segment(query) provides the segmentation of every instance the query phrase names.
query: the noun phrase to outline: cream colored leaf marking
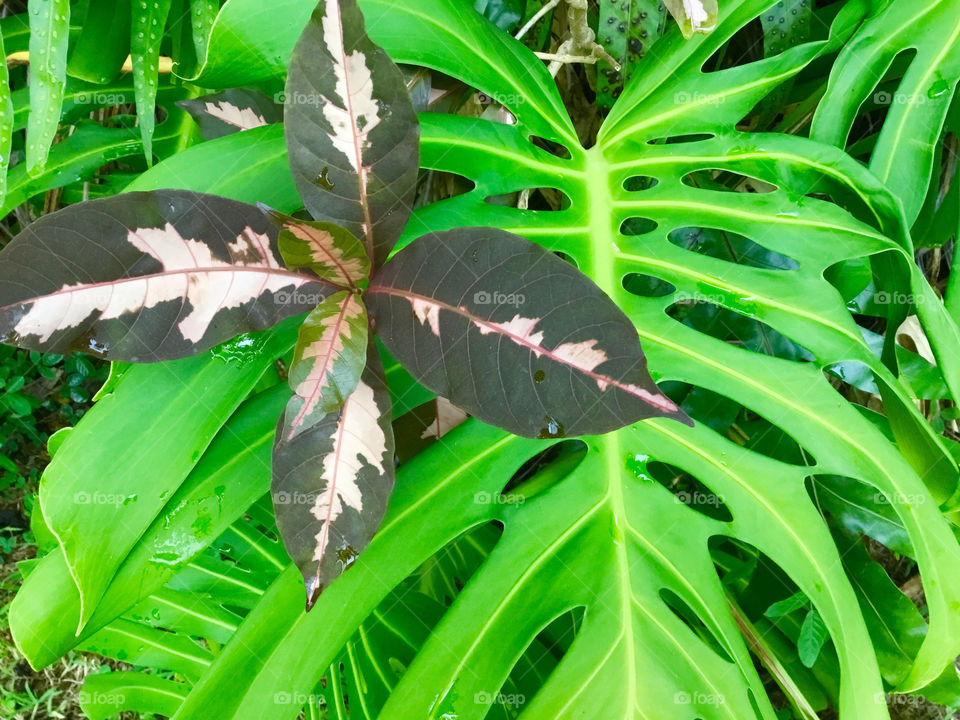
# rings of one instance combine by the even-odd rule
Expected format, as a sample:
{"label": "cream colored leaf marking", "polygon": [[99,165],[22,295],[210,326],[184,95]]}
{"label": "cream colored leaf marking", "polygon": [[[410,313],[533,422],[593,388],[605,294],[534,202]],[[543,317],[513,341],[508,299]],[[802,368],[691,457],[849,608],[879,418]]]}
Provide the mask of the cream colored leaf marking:
{"label": "cream colored leaf marking", "polygon": [[345,258],[342,249],[337,246],[336,241],[332,233],[309,225],[295,222],[286,222],[283,227],[308,245],[311,258],[316,264],[335,270],[338,280],[344,284],[352,287],[357,282],[365,277],[365,270],[362,258]]}
{"label": "cream colored leaf marking", "polygon": [[635,396],[653,406],[666,412],[677,412],[677,406],[666,397],[649,391],[636,385],[619,381],[613,378],[594,371],[596,367],[608,358],[602,350],[595,348],[597,340],[590,340],[577,343],[563,343],[552,350],[542,347],[544,331],[534,331],[541,318],[527,318],[517,315],[507,322],[493,322],[477,317],[464,307],[458,307],[406,291],[401,291],[381,286],[372,287],[368,290],[400,297],[411,303],[415,314],[422,324],[429,324],[433,333],[439,337],[439,311],[443,310],[455,313],[471,322],[483,336],[492,333],[504,336],[514,343],[531,351],[538,357],[543,356],[574,369],[595,381],[602,392],[611,386]]}
{"label": "cream colored leaf marking", "polygon": [[209,115],[227,124],[237,127],[242,131],[268,124],[264,117],[258,114],[251,108],[240,108],[226,101],[206,102],[203,107]]}
{"label": "cream colored leaf marking", "polygon": [[430,426],[425,429],[421,435],[421,439],[434,438],[438,439],[449,432],[453,429],[461,424],[468,418],[468,414],[455,406],[448,399],[441,397],[436,397],[436,419]]}
{"label": "cream colored leaf marking", "polygon": [[[35,334],[44,343],[59,329],[77,325],[98,310],[100,320],[113,319],[173,300],[189,302],[192,311],[177,325],[184,339],[191,342],[200,342],[219,310],[238,307],[265,294],[303,285],[312,279],[285,270],[271,252],[268,236],[245,228],[228,247],[233,260],[223,260],[214,256],[209,246],[202,242],[182,237],[168,222],[163,228],[143,228],[130,230],[127,238],[131,245],[158,261],[163,269],[162,273],[91,284],[69,284],[50,294],[23,302],[31,307],[13,330],[22,336]],[[185,284],[172,281],[175,276]]]}
{"label": "cream colored leaf marking", "polygon": [[365,461],[381,474],[385,474],[386,435],[378,422],[381,414],[373,389],[362,380],[346,402],[333,436],[334,449],[324,457],[321,478],[325,483],[324,490],[317,497],[311,512],[321,524],[314,553],[314,561],[323,562],[329,542],[330,527],[342,513],[345,507],[350,507],[361,513],[363,509],[362,493],[357,479]]}
{"label": "cream colored leaf marking", "polygon": [[340,307],[339,312],[324,318],[322,322],[323,330],[319,338],[304,348],[301,362],[310,363],[310,369],[305,379],[293,389],[304,401],[297,415],[291,423],[288,438],[292,438],[303,421],[307,417],[315,410],[324,392],[330,386],[330,373],[335,362],[344,348],[344,341],[351,336],[353,327],[349,321],[362,317],[364,313],[364,309],[354,294],[350,294]]}
{"label": "cream colored leaf marking", "polygon": [[359,50],[348,54],[345,45],[339,0],[327,0],[326,11],[322,23],[325,43],[333,58],[333,68],[336,80],[335,92],[342,105],[332,102],[325,103],[323,107],[324,116],[333,129],[331,140],[335,148],[342,153],[358,176],[359,200],[364,213],[363,229],[369,246],[371,242],[371,221],[367,199],[368,169],[363,162],[363,153],[369,145],[369,133],[380,124],[379,106],[374,97],[374,86],[371,72],[366,63],[366,58]]}

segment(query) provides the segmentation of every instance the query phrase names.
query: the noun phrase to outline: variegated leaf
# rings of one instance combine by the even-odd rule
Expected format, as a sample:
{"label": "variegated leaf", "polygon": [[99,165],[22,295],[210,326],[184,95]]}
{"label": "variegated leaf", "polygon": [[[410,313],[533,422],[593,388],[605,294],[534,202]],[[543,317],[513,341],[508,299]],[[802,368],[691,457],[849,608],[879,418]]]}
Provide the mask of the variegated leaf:
{"label": "variegated leaf", "polygon": [[305,582],[308,611],[316,601],[322,590],[347,569],[370,541],[381,524],[394,483],[394,440],[391,425],[390,397],[376,349],[369,347],[367,368],[356,388],[339,412],[331,414],[291,439],[286,438],[282,419],[274,448],[272,493],[278,528],[289,555],[302,572]]}
{"label": "variegated leaf", "polygon": [[355,0],[320,0],[292,55],[285,91],[285,132],[293,176],[307,209],[315,219],[340,224],[362,240],[374,265],[382,264],[406,225],[412,207],[419,164],[419,125],[401,72],[384,52],[370,41],[365,32],[363,18]]}
{"label": "variegated leaf", "polygon": [[282,106],[258,91],[239,88],[232,88],[220,92],[196,98],[178,101],[177,104],[182,107],[194,118],[207,140],[282,121]]}
{"label": "variegated leaf", "polygon": [[328,297],[313,310],[301,326],[288,379],[295,394],[287,406],[283,435],[288,440],[306,430],[329,413],[339,410],[357,386],[366,362],[366,352],[368,337],[368,324],[366,311],[357,294],[344,291]]}
{"label": "variegated leaf", "polygon": [[284,318],[307,311],[336,288],[311,275],[284,268],[278,253],[276,227],[255,207],[215,196],[184,191],[166,190],[123,194],[68,207],[30,224],[0,254],[0,341],[32,349],[57,352],[81,350],[114,360],[142,362],[172,359],[195,354],[241,333],[268,328]]}
{"label": "variegated leaf", "polygon": [[418,381],[471,415],[525,437],[550,437],[603,433],[648,417],[665,416],[686,421],[686,416],[662,394],[649,377],[636,330],[615,304],[584,275],[549,251],[518,237],[496,229],[470,228],[424,236],[397,254],[373,279],[365,297],[379,334],[390,351]]}
{"label": "variegated leaf", "polygon": [[279,249],[287,267],[295,269],[308,268],[324,279],[345,288],[356,288],[360,282],[368,279],[370,272],[370,263],[362,242],[348,230],[332,223],[301,220],[284,215],[262,205],[260,206],[280,229]]}

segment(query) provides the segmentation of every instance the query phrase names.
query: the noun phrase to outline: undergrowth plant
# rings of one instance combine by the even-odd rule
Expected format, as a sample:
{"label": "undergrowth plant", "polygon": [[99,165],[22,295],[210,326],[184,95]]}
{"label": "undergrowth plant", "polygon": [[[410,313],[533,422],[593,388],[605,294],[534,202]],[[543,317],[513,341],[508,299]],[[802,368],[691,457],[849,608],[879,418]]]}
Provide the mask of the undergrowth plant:
{"label": "undergrowth plant", "polygon": [[953,250],[957,225],[955,89],[960,71],[957,3],[898,0],[675,2],[475,4],[462,0],[278,1],[264,14],[246,0],[228,0],[212,23],[200,72],[180,100],[212,138],[172,155],[108,198],[73,204],[29,224],[0,254],[0,321],[7,341],[42,350],[84,349],[118,361],[99,402],[58,447],[40,487],[42,549],[10,610],[10,626],[21,652],[38,668],[77,648],[122,660],[138,669],[90,676],[81,701],[93,719],[127,710],[176,718],[703,718],[884,718],[921,698],[960,707],[960,560],[955,399],[960,389],[957,293],[941,259]]}

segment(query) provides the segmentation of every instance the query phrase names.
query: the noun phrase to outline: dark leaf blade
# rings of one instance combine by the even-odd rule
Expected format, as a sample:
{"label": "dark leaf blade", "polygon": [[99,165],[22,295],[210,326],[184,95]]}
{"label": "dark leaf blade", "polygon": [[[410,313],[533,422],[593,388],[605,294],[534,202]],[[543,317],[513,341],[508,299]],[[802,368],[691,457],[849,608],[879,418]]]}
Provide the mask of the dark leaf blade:
{"label": "dark leaf blade", "polygon": [[349,231],[332,223],[300,220],[280,213],[260,204],[261,208],[280,229],[278,245],[286,266],[293,269],[310,269],[321,278],[344,288],[354,288],[370,275],[370,263],[362,241]]}
{"label": "dark leaf blade", "polygon": [[[394,483],[394,441],[392,429],[390,396],[376,350],[369,347],[367,367],[356,389],[338,413],[332,413],[303,432],[288,440],[282,431],[287,422],[280,420],[273,456],[273,479],[271,489],[278,528],[288,553],[304,577],[308,610],[316,601],[323,589],[345,571],[368,544],[381,524]],[[286,415],[298,412],[300,400],[295,396],[287,407]]]}
{"label": "dark leaf blade", "polygon": [[469,228],[424,236],[400,252],[374,277],[365,297],[379,334],[390,351],[420,383],[480,419],[526,437],[553,437],[603,433],[648,417],[665,416],[688,422],[686,417],[655,385],[648,374],[636,329],[614,303],[582,273],[544,248],[498,229]]}
{"label": "dark leaf blade", "polygon": [[374,265],[382,264],[407,223],[413,203],[419,160],[419,126],[402,74],[382,49],[372,43],[365,33],[363,17],[354,0],[321,0],[296,46],[291,59],[285,94],[285,132],[293,176],[306,207],[315,219],[340,224],[362,240]]}
{"label": "dark leaf blade", "polygon": [[180,101],[176,104],[182,107],[194,118],[206,139],[212,139],[282,121],[282,107],[259,91],[240,88],[232,88],[220,92]]}
{"label": "dark leaf blade", "polygon": [[275,226],[254,206],[215,196],[183,191],[134,192],[71,206],[33,222],[0,253],[0,341],[46,352],[82,350],[113,360],[144,362],[174,359],[196,354],[241,333],[265,329],[285,318],[308,311],[334,289],[313,276],[285,269],[280,260]]}
{"label": "dark leaf blade", "polygon": [[344,291],[328,297],[313,310],[302,324],[289,373],[289,383],[296,395],[296,408],[290,405],[285,419],[283,435],[288,440],[307,429],[328,414],[339,410],[357,387],[366,362],[366,350],[368,342],[368,324],[366,311],[357,294]]}

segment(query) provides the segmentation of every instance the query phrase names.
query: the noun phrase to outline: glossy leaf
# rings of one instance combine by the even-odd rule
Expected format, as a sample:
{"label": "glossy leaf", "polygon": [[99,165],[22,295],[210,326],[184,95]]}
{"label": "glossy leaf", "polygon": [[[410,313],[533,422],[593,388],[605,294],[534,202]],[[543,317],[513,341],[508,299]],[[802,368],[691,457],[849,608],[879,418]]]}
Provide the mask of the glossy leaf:
{"label": "glossy leaf", "polygon": [[257,91],[234,88],[217,93],[181,101],[178,104],[187,110],[200,126],[205,138],[210,139],[282,121],[282,109],[269,98]]}
{"label": "glossy leaf", "polygon": [[380,526],[394,482],[394,442],[392,433],[390,399],[379,361],[372,353],[359,383],[342,408],[290,438],[279,429],[273,457],[273,481],[271,487],[278,527],[288,553],[300,570],[306,586],[306,605],[309,610],[325,588],[353,564]]}
{"label": "glossy leaf", "polygon": [[[9,71],[6,65],[0,71],[0,205],[5,201],[7,186],[7,177],[11,159],[13,129],[14,125],[14,108],[9,80]],[[0,32],[0,55],[6,56],[3,37]]]}
{"label": "glossy leaf", "polygon": [[357,387],[366,362],[368,339],[368,325],[366,311],[356,293],[338,292],[324,299],[307,317],[301,327],[289,374],[289,383],[295,394],[286,408],[282,434],[287,441],[309,429],[328,414],[339,410]]}
{"label": "glossy leaf", "polygon": [[308,211],[315,219],[341,225],[363,240],[368,255],[376,266],[382,263],[405,227],[413,204],[418,160],[418,125],[402,74],[385,53],[367,38],[362,15],[354,0],[321,0],[298,42],[291,59],[285,94],[285,132],[294,179]]}
{"label": "glossy leaf", "polygon": [[126,3],[119,0],[90,0],[79,37],[71,50],[66,70],[70,76],[98,84],[108,83],[118,75],[131,47],[130,27],[131,19]]}
{"label": "glossy leaf", "polygon": [[29,173],[34,174],[43,169],[59,125],[63,88],[66,76],[67,54],[69,38],[70,0],[29,0],[30,42],[30,96],[31,110],[27,132],[26,166]]}
{"label": "glossy leaf", "polygon": [[367,293],[370,309],[383,342],[420,382],[472,415],[526,437],[557,437],[605,432],[648,417],[667,416],[686,421],[686,417],[650,380],[637,336],[629,320],[591,281],[566,262],[538,246],[501,231],[475,228],[425,236],[403,250],[373,278]]}
{"label": "glossy leaf", "polygon": [[293,269],[309,269],[324,280],[344,288],[355,288],[369,277],[370,263],[362,241],[347,230],[332,223],[301,220],[278,213],[261,204],[261,208],[280,229],[278,245],[286,267]]}
{"label": "glossy leaf", "polygon": [[66,208],[34,222],[3,250],[0,277],[0,330],[5,341],[34,349],[62,352],[80,348],[107,358],[139,362],[191,356],[243,332],[263,329],[313,306],[311,299],[328,291],[317,279],[285,269],[279,259],[273,226],[256,208],[214,196],[178,191],[160,191],[153,193],[131,193]]}
{"label": "glossy leaf", "polygon": [[158,83],[158,72],[161,41],[171,6],[171,0],[131,1],[130,6],[132,14],[130,47],[136,98],[137,115],[144,152],[148,165],[153,162],[153,134],[155,126],[155,105]]}

